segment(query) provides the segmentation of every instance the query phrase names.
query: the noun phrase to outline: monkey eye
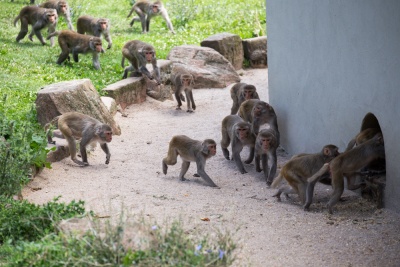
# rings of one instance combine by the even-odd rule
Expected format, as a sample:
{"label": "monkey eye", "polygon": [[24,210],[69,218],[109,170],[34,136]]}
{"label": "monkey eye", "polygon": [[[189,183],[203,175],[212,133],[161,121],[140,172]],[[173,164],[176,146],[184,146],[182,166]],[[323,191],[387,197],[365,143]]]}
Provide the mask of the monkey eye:
{"label": "monkey eye", "polygon": [[153,52],[145,52],[145,54],[150,55],[151,54],[152,56]]}

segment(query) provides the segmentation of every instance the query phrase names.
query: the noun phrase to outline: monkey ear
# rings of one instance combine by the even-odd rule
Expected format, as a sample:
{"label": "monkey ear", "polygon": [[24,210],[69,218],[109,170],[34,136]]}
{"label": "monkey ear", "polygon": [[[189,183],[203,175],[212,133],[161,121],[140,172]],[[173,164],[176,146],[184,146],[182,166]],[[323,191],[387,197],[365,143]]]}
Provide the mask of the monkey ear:
{"label": "monkey ear", "polygon": [[202,146],[201,152],[207,155],[209,154],[209,152],[207,144],[206,145],[203,141]]}
{"label": "monkey ear", "polygon": [[330,152],[328,148],[324,148],[323,154],[326,156],[329,156],[330,154]]}

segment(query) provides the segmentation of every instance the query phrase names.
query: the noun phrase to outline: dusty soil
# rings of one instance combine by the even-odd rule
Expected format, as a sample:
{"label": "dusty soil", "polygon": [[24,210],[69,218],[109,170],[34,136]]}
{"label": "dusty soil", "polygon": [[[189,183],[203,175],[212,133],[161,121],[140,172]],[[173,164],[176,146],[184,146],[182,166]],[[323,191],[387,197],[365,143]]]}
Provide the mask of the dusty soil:
{"label": "dusty soil", "polygon": [[[174,166],[170,166],[167,175],[161,173],[161,160],[166,154],[169,141],[173,135],[184,134],[195,139],[212,138],[220,143],[220,122],[230,112],[231,102],[228,87],[224,89],[198,89],[194,91],[197,108],[194,114],[175,110],[175,101],[158,102],[149,98],[145,103],[130,106],[127,110],[128,118],[117,114],[116,119],[122,130],[122,136],[116,136],[110,145],[112,155],[110,164],[105,166],[105,156],[99,147],[89,157],[90,166],[83,168],[76,166],[69,158],[54,164],[52,169],[46,169],[23,190],[24,198],[39,204],[47,202],[60,195],[62,201],[68,202],[74,199],[83,199],[88,207],[101,216],[117,217],[122,207],[133,214],[144,214],[158,222],[177,219],[184,220],[185,227],[210,232],[220,229],[232,231],[236,242],[241,246],[235,266],[400,266],[400,215],[384,209],[377,210],[373,204],[346,190],[343,196],[344,201],[338,203],[335,214],[328,215],[325,207],[332,189],[321,184],[317,185],[315,200],[310,212],[303,212],[297,199],[277,201],[272,196],[276,190],[267,188],[262,174],[255,171],[254,165],[246,165],[248,173],[243,175],[238,172],[233,162],[225,160],[219,146],[217,154],[207,162],[206,170],[213,180],[222,189],[214,189],[205,185],[201,178],[192,177],[196,170],[194,163],[186,174],[190,181],[179,182],[180,161]],[[268,101],[268,73],[266,69],[243,71],[242,81],[256,85],[262,100]],[[278,161],[280,167],[290,156],[280,149]],[[211,218],[209,222],[201,221],[203,217]],[[241,156],[246,158],[248,151],[244,150]]]}

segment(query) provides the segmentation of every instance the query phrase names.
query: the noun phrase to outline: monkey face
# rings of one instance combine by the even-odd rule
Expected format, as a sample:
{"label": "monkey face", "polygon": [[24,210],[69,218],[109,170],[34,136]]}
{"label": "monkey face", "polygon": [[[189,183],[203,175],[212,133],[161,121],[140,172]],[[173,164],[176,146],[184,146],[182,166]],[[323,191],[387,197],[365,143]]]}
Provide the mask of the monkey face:
{"label": "monkey face", "polygon": [[253,90],[249,89],[245,89],[243,93],[244,95],[245,100],[248,100],[253,98]]}
{"label": "monkey face", "polygon": [[110,142],[112,141],[112,132],[110,131],[105,131],[104,133],[104,137],[105,141],[109,143]]}
{"label": "monkey face", "polygon": [[145,57],[148,63],[151,63],[154,57],[154,52],[152,51],[146,51],[145,53]]}
{"label": "monkey face", "polygon": [[56,10],[48,10],[47,14],[46,12],[47,20],[51,23],[55,23],[57,18],[56,12],[53,12]]}
{"label": "monkey face", "polygon": [[213,156],[216,155],[216,144],[212,144],[208,145],[208,147],[209,155]]}
{"label": "monkey face", "polygon": [[159,13],[160,9],[159,11],[159,6],[154,4],[153,6],[152,4],[152,12],[156,14],[157,13]]}
{"label": "monkey face", "polygon": [[263,151],[268,151],[270,149],[271,143],[271,137],[261,137],[259,141],[259,142],[261,146]]}
{"label": "monkey face", "polygon": [[237,137],[241,140],[243,140],[247,138],[249,132],[249,128],[245,127],[238,127],[237,130]]}
{"label": "monkey face", "polygon": [[100,27],[102,31],[107,29],[107,21],[105,20],[100,20],[99,23]]}
{"label": "monkey face", "polygon": [[66,14],[67,10],[67,5],[65,3],[59,2],[59,6],[58,11],[63,14]]}
{"label": "monkey face", "polygon": [[102,52],[103,48],[102,50],[102,44],[100,43],[95,43],[95,48],[96,52]]}

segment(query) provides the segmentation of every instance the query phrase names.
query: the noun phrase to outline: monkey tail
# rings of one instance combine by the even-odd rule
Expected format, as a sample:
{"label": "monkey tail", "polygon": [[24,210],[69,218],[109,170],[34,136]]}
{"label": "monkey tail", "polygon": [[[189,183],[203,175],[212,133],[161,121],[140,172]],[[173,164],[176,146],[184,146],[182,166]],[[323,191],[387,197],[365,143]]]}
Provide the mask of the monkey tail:
{"label": "monkey tail", "polygon": [[124,68],[124,64],[125,58],[126,57],[122,56],[121,64],[122,68]]}
{"label": "monkey tail", "polygon": [[20,19],[20,15],[18,15],[14,20],[13,25],[14,23],[15,28],[16,26],[16,25],[19,19]]}
{"label": "monkey tail", "polygon": [[131,16],[134,10],[134,8],[133,6],[130,12],[127,17],[128,18]]}
{"label": "monkey tail", "polygon": [[276,177],[271,185],[271,188],[277,188],[282,181],[283,180],[283,176],[280,174],[279,173],[278,177]]}

